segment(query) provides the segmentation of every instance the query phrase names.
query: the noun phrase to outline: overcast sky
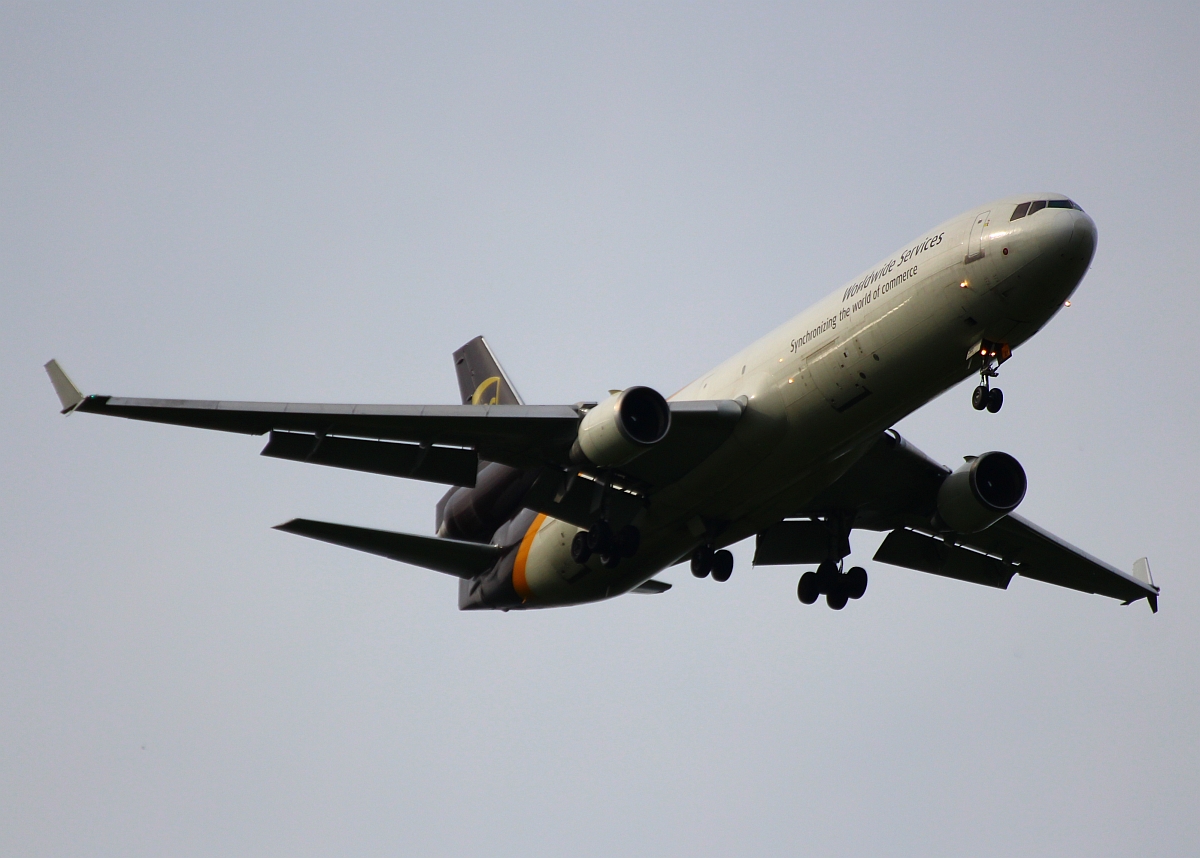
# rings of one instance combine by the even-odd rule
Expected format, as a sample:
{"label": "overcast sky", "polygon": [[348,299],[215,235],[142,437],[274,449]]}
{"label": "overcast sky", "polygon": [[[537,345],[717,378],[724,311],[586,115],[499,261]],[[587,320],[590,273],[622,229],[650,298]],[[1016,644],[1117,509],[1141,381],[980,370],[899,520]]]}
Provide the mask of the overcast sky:
{"label": "overcast sky", "polygon": [[[1200,470],[1195,346],[1200,14],[1194,4],[700,5],[0,4],[0,733],[0,854],[25,856],[632,855],[1182,856],[1200,853],[1200,588],[1194,563]],[[796,601],[797,568],[750,568],[751,543],[739,544],[731,582],[695,581],[683,567],[665,573],[671,592],[549,612],[458,613],[453,578],[270,530],[294,515],[430,534],[439,487],[258,457],[262,439],[78,415],[63,419],[41,364],[56,356],[86,392],[141,396],[352,402],[456,402],[451,351],[483,332],[528,402],[570,403],[638,382],[670,393],[938,222],[1000,196],[1043,190],[1070,194],[1099,224],[1098,254],[1074,302],[1002,369],[1006,406],[997,416],[972,411],[967,381],[905,420],[899,431],[945,464],[993,448],[1016,454],[1031,480],[1022,514],[1122,569],[1147,554],[1163,592],[1160,613],[1019,578],[1002,592],[870,562],[880,535],[855,533],[853,558],[871,571],[869,594],[840,613]]]}

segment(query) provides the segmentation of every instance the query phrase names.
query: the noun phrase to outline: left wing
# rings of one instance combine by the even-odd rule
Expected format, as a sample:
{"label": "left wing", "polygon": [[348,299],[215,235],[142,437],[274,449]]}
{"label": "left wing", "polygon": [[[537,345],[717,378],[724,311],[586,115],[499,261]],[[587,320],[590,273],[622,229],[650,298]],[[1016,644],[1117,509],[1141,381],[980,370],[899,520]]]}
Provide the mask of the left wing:
{"label": "left wing", "polygon": [[[891,531],[875,555],[877,561],[1004,589],[1016,574],[1055,585],[1118,599],[1127,604],[1145,597],[1155,612],[1160,589],[1154,584],[1146,558],[1137,561],[1132,573],[1124,572],[1084,552],[1014,513],[979,532],[968,534],[942,532],[932,527],[938,489],[949,471],[890,430],[879,437],[848,471],[800,513],[815,517],[838,513],[851,517],[854,527]],[[765,540],[765,547],[779,549]]]}

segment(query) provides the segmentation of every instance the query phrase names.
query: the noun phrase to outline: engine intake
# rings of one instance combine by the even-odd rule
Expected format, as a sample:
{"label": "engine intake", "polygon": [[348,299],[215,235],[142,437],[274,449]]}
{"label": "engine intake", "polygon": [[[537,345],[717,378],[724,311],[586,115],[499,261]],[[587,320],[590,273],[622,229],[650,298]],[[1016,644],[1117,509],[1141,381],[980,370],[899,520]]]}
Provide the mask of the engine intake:
{"label": "engine intake", "polygon": [[937,512],[942,521],[952,530],[962,533],[974,533],[985,529],[1016,508],[1022,501],[1027,488],[1026,475],[1020,463],[1011,455],[1001,452],[987,452],[969,461],[947,477],[939,489],[937,500]]}
{"label": "engine intake", "polygon": [[613,467],[625,464],[665,437],[670,427],[671,418],[669,406],[660,393],[648,387],[635,386],[614,394],[588,411],[581,422],[577,438],[572,448],[572,459],[580,464],[589,463],[598,467]]}

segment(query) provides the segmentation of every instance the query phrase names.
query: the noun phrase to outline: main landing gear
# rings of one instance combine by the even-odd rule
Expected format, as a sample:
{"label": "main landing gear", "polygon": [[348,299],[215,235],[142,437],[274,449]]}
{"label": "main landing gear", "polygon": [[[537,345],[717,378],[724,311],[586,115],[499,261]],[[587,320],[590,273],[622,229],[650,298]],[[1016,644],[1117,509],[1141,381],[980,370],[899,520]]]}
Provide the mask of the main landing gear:
{"label": "main landing gear", "polygon": [[998,376],[998,365],[1009,357],[1011,353],[1007,345],[998,346],[985,342],[981,347],[979,353],[982,364],[980,371],[980,383],[972,392],[972,405],[975,410],[980,411],[986,410],[991,413],[997,413],[1002,407],[1004,399],[1003,392],[998,388],[991,387],[990,380]]}
{"label": "main landing gear", "polygon": [[839,610],[845,607],[849,599],[859,599],[864,595],[868,584],[868,575],[864,568],[856,566],[843,573],[834,561],[825,561],[814,571],[807,572],[800,578],[797,591],[799,600],[804,604],[814,604],[821,595],[825,595],[828,606],[832,609]]}
{"label": "main landing gear", "polygon": [[598,555],[604,567],[610,569],[616,568],[622,558],[634,557],[640,545],[640,531],[635,525],[626,525],[614,534],[613,530],[607,521],[600,520],[588,531],[578,531],[572,540],[570,552],[573,560],[581,565],[586,564],[594,554]]}
{"label": "main landing gear", "polygon": [[728,581],[732,574],[734,566],[734,558],[730,551],[723,549],[714,551],[711,546],[704,545],[697,548],[693,554],[691,561],[691,569],[694,576],[698,578],[705,578],[711,573],[713,580],[720,582]]}

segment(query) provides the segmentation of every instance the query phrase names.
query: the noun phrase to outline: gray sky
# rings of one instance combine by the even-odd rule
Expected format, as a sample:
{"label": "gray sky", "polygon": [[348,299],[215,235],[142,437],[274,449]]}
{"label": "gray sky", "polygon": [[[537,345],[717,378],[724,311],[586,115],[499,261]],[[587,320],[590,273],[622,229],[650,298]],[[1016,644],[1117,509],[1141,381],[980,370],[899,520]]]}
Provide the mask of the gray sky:
{"label": "gray sky", "polygon": [[[0,477],[0,853],[31,856],[386,855],[1193,855],[1200,851],[1200,590],[1193,563],[1198,484],[1195,261],[1200,15],[1193,4],[826,5],[224,5],[0,5],[0,401],[4,402]],[[968,382],[903,422],[901,432],[945,463],[992,448],[1015,453],[1031,477],[1023,514],[1123,569],[1147,553],[1163,592],[1161,613],[1017,579],[1006,593],[868,562],[880,538],[856,533],[852,546],[873,575],[868,597],[840,613],[796,602],[797,569],[749,569],[750,543],[738,545],[735,577],[723,586],[673,569],[671,593],[548,612],[459,614],[454,579],[269,530],[294,515],[429,533],[438,487],[260,458],[261,439],[79,416],[63,420],[41,364],[56,356],[89,393],[371,402],[454,402],[453,348],[484,332],[529,402],[571,402],[639,382],[669,393],[935,223],[994,197],[1038,189],[1071,194],[1098,222],[1099,253],[1074,303],[1004,367],[1005,410],[995,417],[970,410]]]}

